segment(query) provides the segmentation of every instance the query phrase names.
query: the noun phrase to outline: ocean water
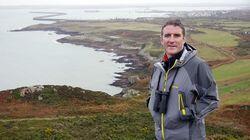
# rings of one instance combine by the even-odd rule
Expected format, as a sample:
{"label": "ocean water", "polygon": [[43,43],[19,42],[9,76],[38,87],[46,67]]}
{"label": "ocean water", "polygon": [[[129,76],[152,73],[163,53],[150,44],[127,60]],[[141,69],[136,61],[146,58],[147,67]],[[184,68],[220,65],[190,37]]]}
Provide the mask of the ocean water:
{"label": "ocean water", "polygon": [[32,20],[36,15],[29,13],[29,9],[8,10],[0,10],[0,66],[1,64],[0,73],[0,90],[10,89],[25,86],[49,84],[58,85],[68,85],[96,91],[103,91],[111,95],[118,93],[123,89],[109,85],[115,80],[116,72],[121,72],[126,69],[125,64],[117,63],[111,60],[118,58],[116,54],[97,51],[91,48],[69,44],[58,43],[56,40],[65,36],[63,35],[58,35],[52,32],[37,31],[27,32],[10,32],[10,30],[17,29],[30,25],[40,23],[42,22]]}

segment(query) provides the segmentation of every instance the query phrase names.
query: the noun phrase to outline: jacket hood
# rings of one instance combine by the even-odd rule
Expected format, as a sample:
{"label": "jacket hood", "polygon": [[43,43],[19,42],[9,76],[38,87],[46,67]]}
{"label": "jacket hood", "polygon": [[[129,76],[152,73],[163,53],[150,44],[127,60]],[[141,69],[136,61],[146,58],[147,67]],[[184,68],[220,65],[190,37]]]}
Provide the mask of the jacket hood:
{"label": "jacket hood", "polygon": [[195,48],[192,46],[186,43],[184,43],[184,51],[179,61],[180,61],[179,64],[179,66],[182,66],[195,56],[196,56],[197,52],[196,48]]}

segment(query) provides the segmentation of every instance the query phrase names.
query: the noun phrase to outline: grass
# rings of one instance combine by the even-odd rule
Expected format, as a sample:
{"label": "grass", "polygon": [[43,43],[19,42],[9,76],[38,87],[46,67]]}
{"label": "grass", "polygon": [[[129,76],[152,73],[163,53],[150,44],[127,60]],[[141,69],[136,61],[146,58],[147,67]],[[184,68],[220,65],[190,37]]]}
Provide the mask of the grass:
{"label": "grass", "polygon": [[231,128],[223,127],[224,126],[210,125],[208,124],[206,127],[207,134],[209,137],[210,138],[217,140],[236,140],[241,139],[245,136],[240,132]]}
{"label": "grass", "polygon": [[108,30],[107,31],[113,30],[117,30],[121,29],[126,30],[143,30],[159,32],[160,35],[160,32],[161,26],[156,24],[145,23],[137,22],[96,22],[90,25],[91,26],[104,27]]}
{"label": "grass", "polygon": [[122,112],[128,108],[128,104],[126,104],[125,99],[116,98],[101,92],[97,92],[75,88],[68,86],[44,86],[44,89],[42,91],[38,91],[31,93],[27,93],[21,97],[18,88],[11,93],[0,93],[6,97],[1,100],[0,113],[0,117],[5,119],[16,118],[21,118],[44,117],[48,117],[61,115],[65,116],[72,115],[80,115],[93,114],[97,112],[101,112],[105,113],[110,112]]}
{"label": "grass", "polygon": [[250,44],[250,41],[240,41],[238,47],[237,45],[237,49],[236,54],[240,56],[243,56],[250,55],[250,46],[249,48]]}
{"label": "grass", "polygon": [[219,67],[214,69],[213,72],[216,80],[219,81],[223,81],[228,80],[239,77],[244,76],[249,76],[250,72],[250,60],[248,59],[244,59],[246,60],[237,60],[236,62],[225,65],[223,65]]}
{"label": "grass", "polygon": [[[0,137],[3,139],[53,139],[74,139],[99,140],[97,139],[108,140],[114,139],[121,140],[150,140],[154,139],[154,125],[151,116],[148,112],[140,112],[131,112],[116,114],[99,114],[91,116],[78,117],[69,119],[60,118],[56,120],[34,120],[22,121],[0,122]],[[231,128],[216,126],[207,125],[206,128],[208,137],[216,137],[220,136],[226,139],[234,138],[235,139],[240,139],[244,136],[239,132]]]}
{"label": "grass", "polygon": [[157,47],[152,44],[154,43],[151,43],[147,44],[144,48],[144,50],[145,52],[150,54],[150,56],[154,57],[158,58],[157,57],[161,56],[164,52],[164,48],[162,47]]}
{"label": "grass", "polygon": [[[34,140],[39,139],[60,139],[64,140],[71,139],[90,139],[95,140],[100,139],[107,140],[111,139],[124,140],[150,140],[154,139],[154,126],[152,118],[148,110],[145,105],[145,95],[140,95],[142,96],[132,98],[126,100],[126,103],[130,105],[126,111],[108,112],[103,112],[102,110],[98,110],[94,113],[90,114],[83,114],[79,115],[73,114],[73,117],[63,117],[65,115],[48,119],[47,118],[43,119],[30,118],[26,120],[19,121],[19,120],[0,121],[0,135],[1,139],[30,139]],[[88,98],[85,99],[81,90],[77,88],[73,88],[64,86],[55,88],[57,89],[52,91],[50,87],[46,86],[44,91],[41,92],[42,95],[46,94],[48,98],[54,98],[53,96],[56,92],[58,96],[67,99],[78,98],[85,101],[88,100],[98,100],[100,95],[97,93],[92,93],[91,92],[92,96],[88,95]],[[222,126],[208,125],[206,126],[207,138],[216,139],[242,139],[246,136],[234,128],[229,128]],[[233,104],[248,101],[249,95],[245,96],[244,93],[240,93],[241,96],[233,95],[236,97],[235,100],[230,100],[230,102],[225,102],[225,104]],[[78,109],[82,106],[77,106]],[[119,108],[114,108],[115,111]],[[99,104],[98,102],[93,104]],[[105,96],[100,98],[105,98]]]}
{"label": "grass", "polygon": [[211,23],[215,22],[210,20],[212,19],[200,18],[196,18],[198,19],[193,20],[195,19],[186,19],[186,20],[189,24],[199,26],[210,23]]}
{"label": "grass", "polygon": [[246,80],[245,80],[233,83],[232,84],[223,86],[223,85],[219,87],[219,91],[220,95],[228,94],[229,93],[233,93],[237,95],[239,91],[245,90],[249,88],[250,86],[250,79]]}
{"label": "grass", "polygon": [[87,22],[66,22],[58,23],[60,27],[63,27],[64,29],[65,30],[81,32],[85,33],[96,32],[94,33],[110,31],[115,30],[144,30],[158,32],[160,36],[160,31],[161,27],[160,25],[148,23],[134,22],[121,22],[103,21],[89,21]]}
{"label": "grass", "polygon": [[221,101],[221,105],[225,106],[226,105],[244,104],[250,103],[250,79],[246,79],[248,80],[244,80],[227,85],[223,86],[223,85],[220,86],[219,84],[219,94]]}
{"label": "grass", "polygon": [[97,140],[101,139],[105,140],[114,139],[122,140],[126,139],[137,140],[152,140],[154,137],[153,129],[153,125],[150,114],[148,113],[135,112],[135,113],[109,114],[98,114],[93,116],[89,116],[70,119],[45,120],[39,121],[33,120],[17,122],[0,122],[0,137],[3,139],[10,139],[8,138],[17,139],[71,139],[76,139]]}
{"label": "grass", "polygon": [[244,32],[250,32],[250,28],[246,28],[241,30]]}
{"label": "grass", "polygon": [[250,23],[245,21],[228,21],[230,22],[226,22],[222,23],[223,26],[232,27],[241,28],[242,27],[246,28],[250,28]]}
{"label": "grass", "polygon": [[226,57],[225,55],[216,50],[205,45],[196,45],[198,46],[194,46],[196,47],[198,51],[198,55],[202,58],[207,61],[211,61],[225,59]]}
{"label": "grass", "polygon": [[199,34],[192,34],[191,37],[195,40],[201,42],[217,47],[233,47],[238,45],[238,43],[237,39],[239,39],[238,37],[230,34],[230,33],[222,31],[215,30],[211,29],[203,28],[199,28],[198,30],[205,33]]}
{"label": "grass", "polygon": [[228,105],[243,104],[249,104],[250,102],[250,88],[248,87],[247,86],[248,90],[239,91],[232,93],[228,94],[227,93],[225,97],[224,95],[224,99],[223,97],[221,103],[223,105]]}
{"label": "grass", "polygon": [[237,27],[223,27],[223,29],[231,31],[237,31],[242,29],[238,27]]}

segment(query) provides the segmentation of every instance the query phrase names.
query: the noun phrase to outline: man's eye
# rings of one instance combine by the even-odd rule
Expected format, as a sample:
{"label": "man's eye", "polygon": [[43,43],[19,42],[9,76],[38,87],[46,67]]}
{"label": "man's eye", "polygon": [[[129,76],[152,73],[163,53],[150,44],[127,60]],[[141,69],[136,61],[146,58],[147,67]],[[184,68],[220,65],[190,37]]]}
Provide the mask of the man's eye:
{"label": "man's eye", "polygon": [[180,37],[182,35],[178,34],[174,34],[174,37]]}
{"label": "man's eye", "polygon": [[168,34],[165,34],[164,37],[170,37],[172,35]]}

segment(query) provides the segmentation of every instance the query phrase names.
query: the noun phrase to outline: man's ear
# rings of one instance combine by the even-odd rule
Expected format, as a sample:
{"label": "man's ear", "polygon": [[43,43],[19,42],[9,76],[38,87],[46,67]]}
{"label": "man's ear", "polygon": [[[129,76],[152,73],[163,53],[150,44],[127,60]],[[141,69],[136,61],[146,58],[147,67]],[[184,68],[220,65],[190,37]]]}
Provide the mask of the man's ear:
{"label": "man's ear", "polygon": [[183,45],[186,41],[186,37],[184,35],[183,39],[183,43],[184,41]]}
{"label": "man's ear", "polygon": [[160,35],[160,41],[162,46],[164,46],[163,39],[162,35],[161,37]]}

